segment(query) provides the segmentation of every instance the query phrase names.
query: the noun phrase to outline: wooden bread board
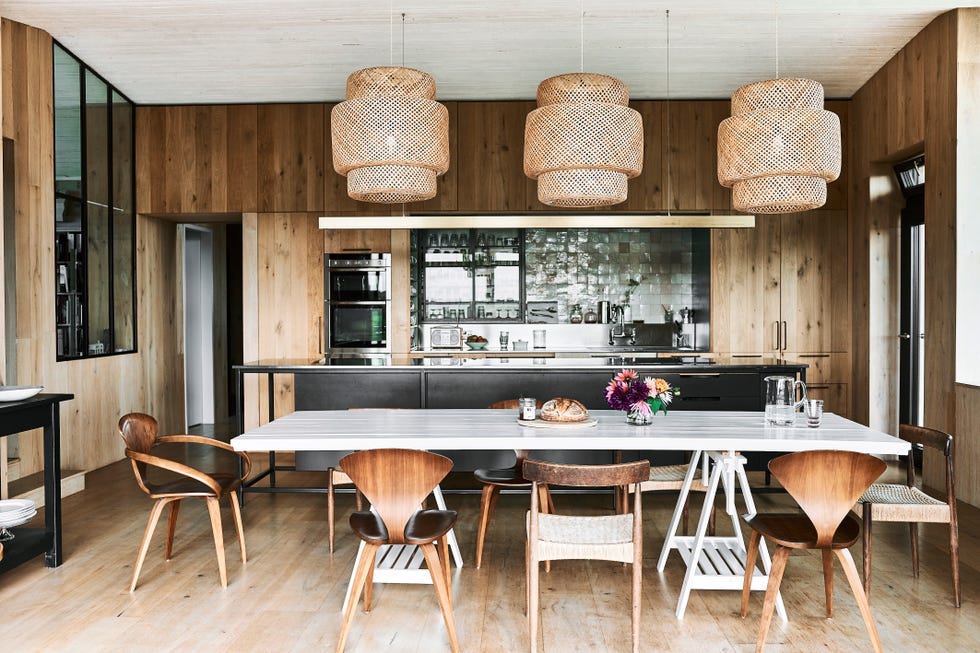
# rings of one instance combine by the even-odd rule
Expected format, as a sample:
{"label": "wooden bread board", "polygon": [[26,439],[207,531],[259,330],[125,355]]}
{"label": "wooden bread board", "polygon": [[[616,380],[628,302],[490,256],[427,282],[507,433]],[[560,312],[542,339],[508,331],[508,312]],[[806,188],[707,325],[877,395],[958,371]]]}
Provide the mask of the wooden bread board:
{"label": "wooden bread board", "polygon": [[585,428],[592,427],[597,425],[597,420],[593,418],[589,418],[579,422],[557,422],[540,419],[530,420],[526,420],[518,419],[518,424],[525,427],[536,428],[570,429],[579,428]]}

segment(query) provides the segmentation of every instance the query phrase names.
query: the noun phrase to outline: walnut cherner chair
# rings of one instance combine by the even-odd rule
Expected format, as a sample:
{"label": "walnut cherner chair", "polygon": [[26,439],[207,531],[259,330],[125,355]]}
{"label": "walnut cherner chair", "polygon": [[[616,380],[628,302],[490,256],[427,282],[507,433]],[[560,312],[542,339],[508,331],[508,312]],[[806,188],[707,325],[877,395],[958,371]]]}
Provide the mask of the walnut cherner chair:
{"label": "walnut cherner chair", "polygon": [[371,610],[372,576],[378,547],[389,544],[406,544],[418,546],[424,557],[433,582],[454,653],[460,653],[452,609],[451,586],[449,580],[449,555],[447,535],[456,523],[457,512],[449,510],[420,510],[419,506],[451,470],[453,464],[450,459],[430,452],[404,449],[373,449],[352,453],[341,459],[340,466],[371,504],[372,511],[358,511],[350,514],[351,529],[365,544],[352,580],[351,599],[346,608],[336,651],[341,653],[344,649],[356,606],[363,588],[365,612]]}
{"label": "walnut cherner chair", "polygon": [[833,555],[839,559],[857,603],[875,651],[881,652],[881,645],[860,578],[848,548],[860,537],[860,524],[849,512],[859,496],[879,477],[886,467],[884,462],[870,455],[856,452],[816,450],[800,452],[781,456],[770,461],[769,470],[802,509],[803,513],[782,513],[758,514],[742,517],[752,530],[748,547],[740,615],[746,616],[752,578],[762,536],[776,545],[771,567],[756,647],[757,653],[763,652],[782,577],[790,552],[794,549],[821,549],[822,553],[827,618],[833,617]]}
{"label": "walnut cherner chair", "polygon": [[899,436],[916,447],[929,447],[943,453],[945,457],[945,497],[941,501],[916,487],[914,456],[907,455],[907,482],[903,484],[874,483],[861,497],[854,511],[861,510],[864,524],[863,543],[864,547],[863,566],[865,593],[870,597],[872,544],[872,522],[909,522],[913,577],[919,577],[918,522],[947,523],[949,530],[949,543],[955,606],[960,607],[960,585],[958,543],[958,527],[955,491],[953,451],[954,447],[953,436],[935,429],[901,424]]}
{"label": "walnut cherner chair", "polygon": [[[632,564],[632,641],[634,653],[639,650],[642,565],[642,495],[637,486],[649,478],[650,466],[647,460],[611,465],[575,465],[526,460],[523,465],[523,476],[532,482],[531,503],[528,524],[526,584],[530,643],[532,653],[537,651],[539,572],[539,562],[560,559],[606,560]],[[577,487],[631,487],[635,494],[633,513],[592,516],[547,514],[539,510],[538,488],[541,483]]]}
{"label": "walnut cherner chair", "polygon": [[[170,560],[173,548],[173,541],[180,503],[183,499],[198,498],[205,500],[209,513],[218,560],[220,580],[223,587],[227,587],[227,579],[219,502],[225,495],[229,498],[239,543],[242,562],[246,563],[246,553],[240,508],[236,491],[251,470],[250,458],[243,452],[236,452],[226,443],[201,436],[185,435],[158,436],[158,422],[151,416],[141,413],[130,413],[119,419],[118,430],[126,445],[125,455],[130,459],[139,487],[155,500],[140,547],[129,591],[134,591],[155,527],[165,506],[170,506],[165,554],[165,559]],[[189,465],[152,454],[155,446],[166,443],[195,444],[232,452],[240,457],[244,463],[244,473],[206,473]],[[181,478],[158,483],[150,480],[147,473],[150,466],[178,474]]]}

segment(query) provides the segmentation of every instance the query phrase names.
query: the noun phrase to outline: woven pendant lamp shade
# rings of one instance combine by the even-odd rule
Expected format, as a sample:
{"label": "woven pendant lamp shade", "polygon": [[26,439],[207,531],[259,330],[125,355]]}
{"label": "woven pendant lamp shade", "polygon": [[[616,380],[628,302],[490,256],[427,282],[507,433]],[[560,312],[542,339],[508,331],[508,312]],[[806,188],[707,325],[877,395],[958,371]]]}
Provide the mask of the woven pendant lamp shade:
{"label": "woven pendant lamp shade", "polygon": [[635,177],[642,171],[643,145],[642,119],[639,113],[628,107],[628,88],[620,81],[610,76],[588,73],[574,73],[549,78],[540,83],[537,94],[537,108],[529,114],[526,121],[524,155],[524,171],[527,176],[537,180],[538,198],[545,205],[578,208],[608,206],[625,201],[627,194],[627,179]]}
{"label": "woven pendant lamp shade", "polygon": [[424,201],[436,195],[436,177],[445,173],[449,166],[448,110],[435,100],[435,82],[431,76],[421,71],[402,67],[376,67],[357,71],[349,76],[347,83],[346,100],[336,105],[331,112],[331,131],[334,169],[348,179],[348,195],[355,200],[385,204]]}
{"label": "woven pendant lamp shade", "polygon": [[821,206],[826,202],[827,182],[837,179],[841,166],[841,142],[839,117],[834,113],[823,109],[824,95],[822,84],[808,79],[783,78],[753,83],[737,89],[731,99],[732,115],[720,123],[718,131],[718,177],[720,184],[733,190],[733,208],[743,212],[768,214],[789,213],[810,210]]}

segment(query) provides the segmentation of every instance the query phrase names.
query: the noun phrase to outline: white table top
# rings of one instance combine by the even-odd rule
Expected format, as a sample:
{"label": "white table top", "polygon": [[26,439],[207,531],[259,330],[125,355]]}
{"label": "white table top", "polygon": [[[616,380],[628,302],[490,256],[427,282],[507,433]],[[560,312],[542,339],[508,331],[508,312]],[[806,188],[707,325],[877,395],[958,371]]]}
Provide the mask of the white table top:
{"label": "white table top", "polygon": [[875,454],[906,454],[911,446],[907,442],[830,413],[825,413],[820,428],[808,428],[802,413],[791,427],[766,427],[762,412],[710,411],[673,411],[666,415],[657,415],[652,426],[635,426],[627,423],[625,413],[611,410],[591,411],[590,416],[599,420],[595,427],[575,429],[526,428],[518,424],[516,411],[479,409],[420,409],[415,410],[298,411],[284,416],[232,439],[231,444],[239,451],[338,451],[377,448],[408,448],[438,450],[567,449],[576,450],[672,450],[763,451],[786,452],[819,449],[849,450]]}

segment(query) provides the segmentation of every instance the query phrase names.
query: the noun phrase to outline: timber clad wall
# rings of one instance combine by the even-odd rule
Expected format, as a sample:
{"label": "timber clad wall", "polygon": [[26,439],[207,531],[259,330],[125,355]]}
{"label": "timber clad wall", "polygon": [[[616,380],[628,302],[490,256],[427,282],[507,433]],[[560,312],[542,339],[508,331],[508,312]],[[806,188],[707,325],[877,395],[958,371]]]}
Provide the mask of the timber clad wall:
{"label": "timber clad wall", "polygon": [[[52,40],[45,32],[4,19],[0,28],[3,67],[2,72],[3,136],[14,141],[17,270],[16,381],[21,384],[44,384],[48,391],[74,393],[76,399],[62,406],[62,461],[66,469],[93,469],[122,458],[123,446],[115,426],[120,415],[136,409],[154,414],[168,433],[183,428],[183,381],[179,307],[176,301],[176,245],[174,224],[141,216],[137,222],[137,249],[139,354],[56,363],[54,292],[54,233],[52,83]],[[42,444],[40,430],[20,437],[21,474],[29,474],[42,468]]]}
{"label": "timber clad wall", "polygon": [[[854,260],[853,345],[854,358],[853,395],[855,418],[885,430],[893,430],[897,410],[898,346],[899,212],[904,203],[893,181],[892,164],[924,150],[928,169],[925,203],[926,246],[925,355],[925,424],[956,435],[958,497],[975,505],[980,504],[980,431],[980,388],[955,384],[957,186],[975,184],[976,170],[957,170],[957,147],[975,147],[979,126],[972,120],[957,120],[969,95],[957,93],[959,76],[964,74],[960,53],[975,52],[980,42],[980,9],[960,9],[940,16],[915,37],[856,93],[851,104],[851,172],[849,180],[850,212],[852,216],[851,247]],[[927,459],[925,481],[934,487],[942,487],[942,469],[940,460]]]}

